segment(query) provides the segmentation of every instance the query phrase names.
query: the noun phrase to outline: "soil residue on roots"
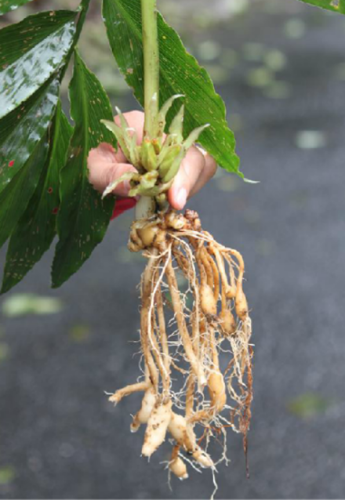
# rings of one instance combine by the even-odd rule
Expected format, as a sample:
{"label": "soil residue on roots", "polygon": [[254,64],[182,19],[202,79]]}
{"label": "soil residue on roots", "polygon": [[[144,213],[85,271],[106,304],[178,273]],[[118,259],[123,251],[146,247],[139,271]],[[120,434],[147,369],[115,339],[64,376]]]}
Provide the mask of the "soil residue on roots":
{"label": "soil residue on roots", "polygon": [[[181,479],[188,478],[186,462],[197,468],[215,468],[220,461],[226,460],[226,429],[230,428],[243,434],[245,453],[247,449],[247,437],[251,416],[252,388],[252,369],[251,322],[246,298],[243,290],[244,260],[239,252],[221,245],[207,232],[202,230],[198,213],[188,210],[182,215],[170,210],[147,219],[139,219],[132,224],[128,249],[134,252],[141,252],[148,260],[141,282],[141,349],[143,361],[143,374],[136,383],[119,390],[108,399],[116,405],[124,396],[140,391],[144,393],[141,408],[134,417],[131,427],[133,433],[143,424],[147,426],[142,451],[144,456],[150,457],[165,440],[168,434],[172,439],[172,451],[169,470]],[[223,436],[222,453],[216,458],[209,456],[208,447],[212,437],[219,441]]]}

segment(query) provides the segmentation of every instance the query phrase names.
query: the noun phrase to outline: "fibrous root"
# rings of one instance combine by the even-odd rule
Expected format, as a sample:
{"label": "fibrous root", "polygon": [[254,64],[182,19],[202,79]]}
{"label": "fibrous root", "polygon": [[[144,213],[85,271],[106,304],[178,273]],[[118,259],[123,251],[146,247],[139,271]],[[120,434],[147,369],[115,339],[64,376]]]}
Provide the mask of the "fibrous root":
{"label": "fibrous root", "polygon": [[168,469],[182,480],[188,477],[186,462],[205,468],[214,468],[219,461],[227,460],[225,443],[220,459],[216,462],[207,451],[211,439],[226,438],[226,429],[230,428],[243,434],[244,449],[247,450],[247,437],[251,416],[252,388],[252,369],[251,322],[246,298],[243,289],[244,264],[242,256],[238,251],[222,246],[207,232],[202,230],[200,220],[196,212],[187,210],[184,216],[172,211],[147,219],[137,220],[132,224],[129,245],[130,251],[141,252],[148,260],[141,282],[141,350],[145,366],[144,379],[115,392],[109,399],[116,404],[125,396],[140,391],[144,393],[141,408],[134,417],[131,426],[131,432],[137,431],[142,423],[146,425],[142,455],[150,457],[170,434],[173,447]]}

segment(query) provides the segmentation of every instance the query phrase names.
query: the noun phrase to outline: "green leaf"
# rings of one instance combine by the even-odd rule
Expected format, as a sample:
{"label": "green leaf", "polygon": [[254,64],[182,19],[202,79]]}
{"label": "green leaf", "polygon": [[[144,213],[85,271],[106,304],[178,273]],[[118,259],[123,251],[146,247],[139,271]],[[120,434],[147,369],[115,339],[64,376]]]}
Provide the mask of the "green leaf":
{"label": "green leaf", "polygon": [[76,30],[74,21],[76,16],[76,12],[64,11],[51,11],[28,17],[21,22],[7,27],[0,31],[0,99],[1,103],[0,118],[8,114],[31,96],[57,71],[64,66],[73,42],[74,35]]}
{"label": "green leaf", "polygon": [[40,177],[41,172],[47,155],[48,147],[47,137],[45,136],[37,145],[31,156],[24,166],[14,177],[11,181],[2,191],[0,195],[0,248],[11,234],[14,228],[28,204],[30,199],[34,192]]}
{"label": "green leaf", "polygon": [[[160,101],[161,105],[174,95],[181,94],[185,95],[185,103],[186,109],[184,127],[184,134],[185,138],[194,129],[209,122],[209,127],[203,131],[199,141],[203,146],[217,161],[225,169],[243,176],[239,170],[239,159],[235,152],[235,141],[233,133],[228,127],[226,120],[226,111],[224,103],[221,98],[215,91],[211,80],[205,69],[199,66],[195,58],[187,53],[177,33],[165,23],[161,15],[158,15],[158,23],[160,50]],[[132,87],[136,97],[143,105],[143,55],[141,25],[141,15],[140,0],[103,0],[103,15],[111,48],[121,70],[124,74],[128,85]],[[175,115],[181,104],[174,103],[169,116]]]}
{"label": "green leaf", "polygon": [[16,294],[12,295],[5,300],[2,305],[2,314],[7,317],[16,317],[31,314],[37,315],[54,314],[59,312],[63,309],[63,305],[60,299],[53,297],[46,297],[24,292],[23,294]]}
{"label": "green leaf", "polygon": [[26,208],[38,184],[45,161],[48,147],[47,140],[47,131],[57,103],[59,82],[57,77],[46,84],[23,105],[19,110],[15,110],[0,121],[0,248],[12,232]]}
{"label": "green leaf", "polygon": [[102,241],[112,213],[114,202],[111,198],[103,200],[100,193],[96,192],[88,180],[87,156],[90,150],[96,147],[102,142],[114,143],[114,136],[100,123],[101,119],[112,119],[112,111],[107,95],[98,80],[88,69],[76,51],[73,77],[70,86],[71,115],[75,122],[75,128],[71,143],[68,161],[61,172],[61,180],[60,195],[61,203],[58,218],[58,227],[59,239],[53,264],[52,275],[53,287],[59,286],[78,270],[91,254],[96,245]]}
{"label": "green leaf", "polygon": [[0,120],[0,193],[5,189],[26,163],[35,149],[38,143],[46,133],[55,109],[58,98],[58,92],[59,82],[57,77],[45,85],[21,106],[19,110],[15,110],[5,117]]}
{"label": "green leaf", "polygon": [[27,209],[19,221],[11,237],[7,253],[3,282],[1,293],[5,293],[18,283],[41,258],[44,253],[49,249],[56,233],[56,221],[59,202],[59,174],[61,166],[65,164],[69,143],[73,130],[62,110],[59,102],[56,112],[51,132],[49,157],[43,170],[40,181]]}
{"label": "green leaf", "polygon": [[2,15],[10,11],[12,11],[24,5],[33,0],[1,0],[0,9],[0,15]]}
{"label": "green leaf", "polygon": [[318,7],[335,12],[345,14],[345,0],[298,0],[304,3],[305,3]]}

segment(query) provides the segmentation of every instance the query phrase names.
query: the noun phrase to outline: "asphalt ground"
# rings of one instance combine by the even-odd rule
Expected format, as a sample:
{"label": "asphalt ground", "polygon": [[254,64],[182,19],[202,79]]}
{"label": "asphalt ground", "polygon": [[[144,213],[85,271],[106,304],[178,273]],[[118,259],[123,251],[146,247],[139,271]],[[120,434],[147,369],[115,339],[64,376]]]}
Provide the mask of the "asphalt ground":
{"label": "asphalt ground", "polygon": [[[286,65],[274,75],[281,83],[280,98],[272,98],[272,84],[257,86],[251,70],[259,66],[249,54],[230,71],[229,79],[216,85],[228,106],[230,119],[237,129],[238,149],[246,177],[262,181],[254,186],[221,173],[188,204],[200,214],[204,227],[223,243],[241,250],[246,262],[246,290],[252,311],[255,349],[255,395],[249,443],[250,479],[246,479],[241,437],[228,433],[229,467],[219,466],[217,498],[345,498],[345,389],[344,291],[345,275],[345,144],[345,82],[340,73],[344,63],[345,19],[302,7],[291,13],[257,8],[230,26],[220,24],[212,35],[222,48],[233,48],[238,54],[258,50],[245,44],[258,43],[285,53]],[[168,459],[169,447],[163,447],[149,462],[140,456],[143,432],[133,435],[129,432],[130,414],[136,411],[141,399],[131,396],[114,409],[103,394],[133,382],[138,374],[137,344],[139,323],[137,285],[144,262],[125,251],[130,214],[114,222],[105,239],[79,273],[58,291],[48,291],[51,252],[12,293],[29,292],[61,299],[65,308],[58,314],[9,318],[1,315],[1,343],[8,348],[0,364],[0,498],[209,498],[213,490],[212,477],[207,470],[201,475],[191,470],[189,481],[172,480],[172,492],[168,486],[168,476],[160,462]],[[296,37],[302,25],[290,20],[305,22],[306,31]]]}

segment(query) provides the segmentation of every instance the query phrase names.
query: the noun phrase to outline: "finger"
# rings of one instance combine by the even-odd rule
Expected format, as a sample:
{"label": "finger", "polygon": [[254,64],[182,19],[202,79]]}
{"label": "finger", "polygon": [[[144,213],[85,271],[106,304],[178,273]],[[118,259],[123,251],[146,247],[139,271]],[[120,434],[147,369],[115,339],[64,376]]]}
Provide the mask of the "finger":
{"label": "finger", "polygon": [[[136,169],[132,165],[124,163],[118,163],[116,159],[116,154],[114,149],[110,144],[102,143],[97,148],[93,149],[89,152],[88,160],[89,180],[96,190],[103,192],[109,184],[113,182],[126,172],[136,172]],[[129,184],[127,180],[126,182],[121,183],[115,188],[114,193],[119,196],[128,196],[129,188]]]}
{"label": "finger", "polygon": [[196,183],[190,193],[189,197],[192,197],[206,185],[215,174],[217,170],[217,164],[213,157],[206,152],[204,152],[205,166],[200,175]]}
{"label": "finger", "polygon": [[206,164],[205,157],[200,151],[199,149],[194,146],[189,149],[189,150],[185,158],[182,162],[180,169],[174,180],[172,187],[168,190],[168,200],[172,207],[178,210],[182,210],[184,207],[188,198],[195,187],[200,176],[201,176]]}

